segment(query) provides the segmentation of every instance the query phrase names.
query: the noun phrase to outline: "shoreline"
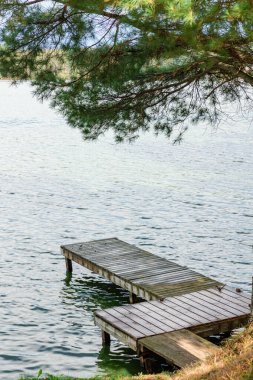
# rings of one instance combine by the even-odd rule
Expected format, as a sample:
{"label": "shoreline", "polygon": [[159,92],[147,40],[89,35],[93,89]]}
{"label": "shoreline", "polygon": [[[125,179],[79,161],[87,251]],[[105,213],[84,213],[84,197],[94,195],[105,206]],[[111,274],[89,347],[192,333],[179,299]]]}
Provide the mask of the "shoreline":
{"label": "shoreline", "polygon": [[253,380],[253,319],[244,331],[233,337],[226,340],[217,353],[211,356],[205,361],[184,368],[172,374],[163,373],[148,375],[129,376],[123,377],[114,373],[113,375],[97,376],[89,378],[80,378],[65,376],[60,376],[47,374],[43,375],[40,370],[36,377],[22,377],[17,380],[102,380],[183,380]]}

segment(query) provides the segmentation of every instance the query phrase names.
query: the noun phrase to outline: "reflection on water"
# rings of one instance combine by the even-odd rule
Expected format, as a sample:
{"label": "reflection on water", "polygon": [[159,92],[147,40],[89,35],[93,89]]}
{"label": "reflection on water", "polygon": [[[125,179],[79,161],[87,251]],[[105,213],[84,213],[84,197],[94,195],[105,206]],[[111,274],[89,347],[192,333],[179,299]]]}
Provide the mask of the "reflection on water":
{"label": "reflection on water", "polygon": [[96,363],[100,370],[109,374],[126,375],[134,375],[138,373],[145,372],[143,368],[140,365],[140,361],[136,356],[134,351],[127,347],[121,346],[123,345],[116,341],[112,341],[110,347],[102,347],[98,355]]}
{"label": "reflection on water", "polygon": [[[75,308],[82,308],[84,315],[88,313],[92,314],[95,310],[99,308],[103,309],[129,303],[129,293],[116,285],[102,278],[95,275],[88,274],[73,279],[71,274],[67,274],[65,281],[65,285],[62,289],[61,295],[63,304],[71,305]],[[101,342],[101,348],[98,354],[96,362],[97,367],[103,372],[110,374],[132,375],[145,371],[140,365],[140,362],[134,351],[115,340],[112,340],[110,347],[106,346],[102,347],[102,339]]]}
{"label": "reflection on water", "polygon": [[[102,309],[121,305],[129,303],[129,293],[121,288],[99,276],[89,273],[73,278],[71,273],[67,273],[65,280],[65,285],[61,290],[62,303],[69,306],[82,309],[84,315],[91,314],[97,309],[101,308]],[[141,367],[140,362],[134,351],[111,337],[112,339],[110,347],[106,346],[102,347],[102,338],[101,341],[101,347],[96,362],[97,367],[102,373],[127,375],[132,375],[146,371]],[[160,370],[166,370],[170,367],[166,366],[165,368],[163,361],[157,363],[157,367]],[[78,329],[80,325],[75,323],[76,328]]]}
{"label": "reflection on water", "polygon": [[113,341],[110,351],[102,348],[100,330],[94,325],[93,312],[98,307],[104,308],[127,302],[128,298],[125,292],[77,265],[71,278],[65,278],[65,263],[58,246],[75,242],[102,238],[115,237],[144,248],[234,286],[250,291],[252,273],[253,187],[253,152],[252,147],[253,137],[252,128],[240,122],[224,127],[215,133],[204,130],[192,129],[182,145],[173,147],[162,137],[156,139],[150,135],[144,136],[133,145],[116,145],[109,136],[96,143],[87,143],[82,141],[79,131],[67,127],[61,117],[44,105],[33,99],[27,84],[17,88],[10,88],[8,82],[1,82],[0,101],[0,270],[0,334],[1,338],[0,359],[0,380],[12,380],[25,373],[35,374],[41,367],[43,372],[62,373],[67,375],[85,377],[107,372],[123,370],[133,374],[142,371],[134,353],[119,342]]}
{"label": "reflection on water", "polygon": [[96,275],[86,274],[87,275],[71,279],[72,275],[67,275],[65,282],[66,285],[62,288],[61,294],[63,303],[69,305],[73,305],[77,308],[83,308],[92,312],[97,308],[101,308],[101,309],[110,307],[119,306],[123,304],[129,303],[129,293],[121,288],[110,282]]}

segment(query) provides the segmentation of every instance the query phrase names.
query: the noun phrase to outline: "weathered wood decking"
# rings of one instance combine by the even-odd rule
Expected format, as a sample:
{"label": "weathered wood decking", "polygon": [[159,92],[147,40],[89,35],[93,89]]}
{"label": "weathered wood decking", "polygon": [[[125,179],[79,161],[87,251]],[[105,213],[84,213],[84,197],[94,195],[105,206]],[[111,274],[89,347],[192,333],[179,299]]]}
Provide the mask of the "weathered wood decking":
{"label": "weathered wood decking", "polygon": [[229,331],[246,323],[250,314],[250,297],[218,282],[182,266],[114,238],[84,243],[73,244],[61,247],[66,260],[67,270],[72,271],[72,260],[100,275],[147,301],[130,305],[125,305],[95,312],[95,323],[102,328],[105,343],[109,341],[109,334],[114,336],[142,355],[146,352],[154,352],[168,361],[180,367],[184,366],[197,360],[202,360],[216,349],[214,345],[202,338],[211,335]]}
{"label": "weathered wood decking", "polygon": [[218,350],[217,346],[189,331],[190,330],[183,329],[181,330],[174,331],[167,333],[147,337],[139,340],[138,346],[140,354],[148,351],[153,352],[173,364],[179,367],[184,367],[197,361],[205,360],[207,357]]}
{"label": "weathered wood decking", "polygon": [[[188,268],[167,260],[115,238],[80,243],[62,246],[62,252],[67,260],[72,260],[109,280],[136,295],[146,300],[159,300],[167,297],[205,289],[215,286],[223,286],[218,281],[211,279]],[[68,261],[66,265],[71,265]]]}
{"label": "weathered wood decking", "polygon": [[196,335],[207,336],[230,331],[235,328],[246,323],[249,315],[249,297],[237,293],[228,287],[224,287],[221,291],[215,288],[167,298],[162,301],[157,301],[143,302],[132,305],[126,305],[103,310],[97,310],[95,313],[95,322],[104,331],[114,336],[121,341],[128,345],[133,349],[139,351],[142,346],[158,354],[174,364],[180,367],[198,360],[203,359],[215,349],[214,345],[201,338]]}

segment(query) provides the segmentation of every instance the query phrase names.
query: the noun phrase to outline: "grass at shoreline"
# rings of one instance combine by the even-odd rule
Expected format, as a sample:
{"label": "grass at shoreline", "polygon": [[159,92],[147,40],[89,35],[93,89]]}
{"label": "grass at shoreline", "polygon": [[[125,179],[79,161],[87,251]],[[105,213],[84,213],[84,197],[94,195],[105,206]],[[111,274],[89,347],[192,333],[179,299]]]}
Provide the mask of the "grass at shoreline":
{"label": "grass at shoreline", "polygon": [[[124,377],[124,380],[253,380],[253,322],[251,322],[244,332],[233,338],[229,339],[217,353],[204,362],[195,364],[195,365],[182,369],[171,375],[164,373],[153,375],[142,375],[131,377]],[[46,375],[40,374],[40,376],[30,377],[22,377],[18,380],[118,380],[123,377],[115,373],[113,376],[99,376],[87,379],[60,376]]]}
{"label": "grass at shoreline", "polygon": [[71,377],[67,377],[63,375],[57,376],[55,376],[48,374],[46,376],[38,377],[22,377],[17,380],[102,380],[107,378],[98,377],[90,378],[81,378]]}

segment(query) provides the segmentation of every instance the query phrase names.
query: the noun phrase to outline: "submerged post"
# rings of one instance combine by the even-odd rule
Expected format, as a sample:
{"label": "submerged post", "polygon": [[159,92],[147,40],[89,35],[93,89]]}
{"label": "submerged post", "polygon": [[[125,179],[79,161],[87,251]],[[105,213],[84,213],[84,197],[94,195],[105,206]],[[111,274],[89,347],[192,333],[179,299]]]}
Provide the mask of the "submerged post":
{"label": "submerged post", "polygon": [[67,258],[65,258],[66,267],[66,271],[70,273],[72,273],[73,270],[72,265],[72,260],[71,260]]}
{"label": "submerged post", "polygon": [[69,257],[67,256],[72,257],[72,254],[66,253],[64,248],[65,247],[61,246],[61,253],[65,256],[66,272],[68,273],[72,273],[73,271],[72,264],[72,260],[68,258]]}
{"label": "submerged post", "polygon": [[110,339],[110,334],[109,334],[103,330],[102,331],[102,341],[103,345],[105,345],[109,346],[110,345],[111,337]]}

